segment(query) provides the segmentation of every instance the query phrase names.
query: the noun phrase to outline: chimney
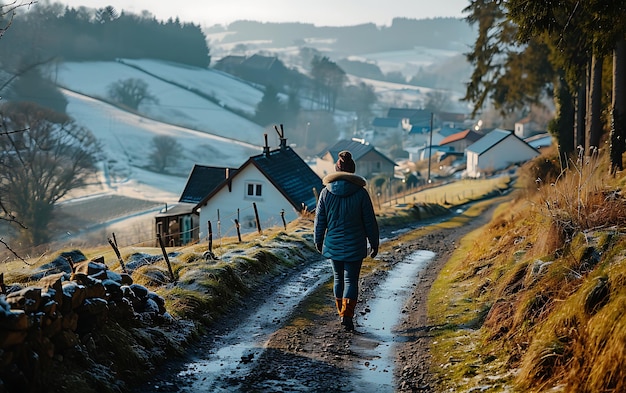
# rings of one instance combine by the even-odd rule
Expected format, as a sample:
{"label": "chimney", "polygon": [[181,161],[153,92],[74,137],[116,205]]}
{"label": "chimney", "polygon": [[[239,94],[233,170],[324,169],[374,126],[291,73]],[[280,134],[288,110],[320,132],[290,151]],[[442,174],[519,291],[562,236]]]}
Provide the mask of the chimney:
{"label": "chimney", "polygon": [[230,173],[229,168],[225,168],[225,179],[228,180],[227,186],[228,184],[228,191],[231,192],[232,192],[232,182],[230,178]]}
{"label": "chimney", "polygon": [[284,131],[283,124],[280,124],[280,132],[277,126],[274,126],[275,129],[279,136],[279,140],[280,140],[279,144],[280,150],[285,150],[287,146],[287,140],[284,136]]}
{"label": "chimney", "polygon": [[270,149],[268,143],[268,136],[266,133],[264,134],[265,144],[263,148],[263,153],[268,159],[270,155]]}

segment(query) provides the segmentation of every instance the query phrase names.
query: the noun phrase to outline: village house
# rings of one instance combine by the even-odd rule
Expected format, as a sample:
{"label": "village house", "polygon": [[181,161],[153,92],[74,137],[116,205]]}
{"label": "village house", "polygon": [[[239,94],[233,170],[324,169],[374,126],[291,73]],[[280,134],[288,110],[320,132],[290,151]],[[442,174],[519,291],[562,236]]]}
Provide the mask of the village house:
{"label": "village house", "polygon": [[294,78],[293,72],[286,67],[276,56],[267,56],[255,54],[249,57],[241,56],[226,56],[216,62],[214,68],[239,77],[246,80],[266,86],[272,85],[279,89]]}
{"label": "village house", "polygon": [[387,118],[392,119],[403,119],[408,126],[405,126],[405,129],[410,132],[411,131],[415,133],[425,133],[429,131],[431,126],[431,112],[424,109],[400,108],[393,107],[388,109],[387,114]]}
{"label": "village house", "polygon": [[372,120],[371,126],[373,130],[376,135],[381,136],[385,138],[389,138],[396,135],[401,137],[405,132],[405,127],[410,126],[405,122],[403,127],[403,119],[386,118],[382,117],[377,117]]}
{"label": "village house", "polygon": [[350,151],[355,162],[356,166],[356,174],[368,179],[378,175],[386,175],[393,178],[395,162],[380,152],[373,146],[361,139],[354,138],[350,140],[340,140],[321,153],[316,159],[315,169],[318,175],[322,177],[335,172],[335,164],[338,158],[339,152],[346,150]]}
{"label": "village house", "polygon": [[266,141],[263,153],[249,158],[236,172],[228,177],[208,194],[195,206],[194,211],[199,213],[199,229],[200,237],[208,235],[208,222],[212,222],[212,231],[222,236],[233,236],[238,222],[241,232],[249,232],[257,229],[257,223],[261,228],[279,225],[290,222],[299,217],[302,213],[314,211],[319,193],[323,186],[320,178],[286,143],[286,139],[281,136],[279,148],[271,151]]}
{"label": "village house", "polygon": [[235,236],[238,224],[241,233],[254,231],[260,228],[286,224],[299,217],[302,213],[314,211],[319,193],[323,187],[321,179],[286,143],[286,139],[281,136],[279,148],[272,150],[267,145],[267,135],[262,154],[250,157],[240,168],[226,168],[195,165],[189,177],[178,204],[161,212],[155,216],[157,231],[165,240],[168,246],[182,245],[198,241],[208,236],[211,224],[211,232],[217,236]]}
{"label": "village house", "polygon": [[515,123],[514,127],[515,135],[522,139],[524,139],[536,134],[539,133],[538,127],[537,123],[528,117],[524,117],[526,118],[521,119]]}
{"label": "village house", "polygon": [[466,148],[480,139],[483,135],[469,129],[455,133],[448,136],[439,141],[439,147],[447,146],[451,147],[453,151],[458,152],[464,153]]}
{"label": "village house", "polygon": [[525,162],[539,155],[537,150],[518,137],[511,131],[500,129],[494,129],[467,148],[466,153],[467,164],[466,166],[467,176],[473,178],[478,178],[497,171],[508,168],[509,166]]}
{"label": "village house", "polygon": [[171,206],[167,206],[155,217],[156,223],[156,233],[159,234],[167,246],[178,246],[187,244],[198,240],[199,218],[199,214],[195,210],[196,205],[207,195],[209,194],[228,178],[236,173],[237,169],[233,168],[215,167],[195,164],[189,176],[185,187],[181,195],[177,204]]}

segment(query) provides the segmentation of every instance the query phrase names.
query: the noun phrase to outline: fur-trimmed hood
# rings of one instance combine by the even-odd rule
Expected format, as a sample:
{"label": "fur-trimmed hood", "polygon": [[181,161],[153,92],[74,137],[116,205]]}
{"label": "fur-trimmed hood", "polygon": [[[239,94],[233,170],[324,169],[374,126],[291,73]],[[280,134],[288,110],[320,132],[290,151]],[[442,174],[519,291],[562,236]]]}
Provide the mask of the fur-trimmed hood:
{"label": "fur-trimmed hood", "polygon": [[363,177],[353,174],[345,172],[337,172],[326,175],[323,179],[323,185],[327,185],[338,180],[345,180],[349,182],[357,185],[363,187],[366,185],[366,181]]}
{"label": "fur-trimmed hood", "polygon": [[324,177],[323,182],[329,192],[335,195],[343,197],[351,195],[361,189],[366,185],[366,181],[363,177],[345,172],[335,172]]}

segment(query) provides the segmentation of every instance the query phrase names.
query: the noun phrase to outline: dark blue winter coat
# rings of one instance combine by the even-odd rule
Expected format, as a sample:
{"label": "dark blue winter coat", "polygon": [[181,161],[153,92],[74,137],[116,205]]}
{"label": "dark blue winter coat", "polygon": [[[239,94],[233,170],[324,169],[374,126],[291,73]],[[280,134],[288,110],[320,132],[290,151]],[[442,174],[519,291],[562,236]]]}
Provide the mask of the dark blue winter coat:
{"label": "dark blue winter coat", "polygon": [[344,261],[355,261],[364,259],[367,255],[367,240],[373,248],[378,249],[379,243],[379,230],[370,196],[365,188],[366,182],[364,178],[347,172],[337,172],[326,176],[323,180],[325,186],[320,193],[316,209],[314,228],[314,244],[323,244],[322,255],[327,258]]}

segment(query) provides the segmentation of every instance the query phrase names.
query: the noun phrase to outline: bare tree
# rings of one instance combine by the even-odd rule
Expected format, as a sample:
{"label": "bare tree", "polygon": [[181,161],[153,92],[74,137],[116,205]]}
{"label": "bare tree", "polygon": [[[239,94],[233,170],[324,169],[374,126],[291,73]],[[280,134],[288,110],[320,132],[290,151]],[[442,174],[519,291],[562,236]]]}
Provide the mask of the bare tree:
{"label": "bare tree", "polygon": [[182,149],[182,145],[176,141],[176,139],[170,136],[154,136],[152,142],[153,150],[150,155],[149,158],[153,166],[158,172],[162,172],[169,166],[175,165],[178,160],[178,155]]}
{"label": "bare tree", "polygon": [[108,90],[108,95],[110,99],[126,106],[132,109],[137,110],[142,103],[147,102],[158,102],[158,99],[148,91],[148,85],[144,80],[136,78],[129,78],[125,80],[120,80],[109,85]]}
{"label": "bare tree", "polygon": [[311,62],[311,76],[315,84],[316,93],[317,98],[323,109],[333,113],[336,108],[336,103],[339,93],[343,88],[347,80],[346,74],[336,63],[332,61],[326,56],[322,57],[315,56]]}
{"label": "bare tree", "polygon": [[450,93],[439,90],[434,90],[426,93],[426,98],[424,104],[424,109],[431,112],[435,113],[445,111],[451,102]]}
{"label": "bare tree", "polygon": [[[0,27],[0,40],[10,27],[13,21],[16,11],[20,7],[29,6],[37,2],[19,3],[15,1],[7,4],[0,4],[0,20],[4,21]],[[25,228],[5,206],[3,202],[2,195],[0,195],[0,223],[6,221],[10,224],[16,224],[21,228]],[[23,260],[9,245],[4,238],[0,237],[0,244],[4,245],[13,255]],[[24,130],[16,130],[10,131],[4,130],[0,130],[0,138],[10,134],[22,132]],[[0,93],[7,87],[16,76],[13,76],[0,85]],[[2,98],[0,95],[0,101]]]}
{"label": "bare tree", "polygon": [[[100,152],[100,144],[89,130],[79,126],[69,117],[31,103],[8,103],[0,107],[1,130],[0,137],[0,198],[5,216],[12,220],[18,220],[22,225],[19,230],[19,239],[26,247],[45,243],[49,240],[48,225],[50,224],[55,203],[73,189],[83,186],[87,177],[96,171],[95,165]],[[12,132],[7,130],[21,130],[21,132]]]}

